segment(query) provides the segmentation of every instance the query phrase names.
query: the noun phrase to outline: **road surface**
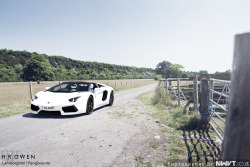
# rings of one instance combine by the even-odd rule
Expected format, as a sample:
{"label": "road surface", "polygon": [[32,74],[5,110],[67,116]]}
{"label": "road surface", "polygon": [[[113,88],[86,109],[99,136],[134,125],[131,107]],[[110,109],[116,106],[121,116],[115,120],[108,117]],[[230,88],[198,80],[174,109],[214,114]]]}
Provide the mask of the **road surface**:
{"label": "road surface", "polygon": [[[132,125],[118,119],[114,119],[108,114],[111,110],[113,112],[117,107],[126,105],[129,101],[135,99],[139,94],[153,89],[156,85],[150,85],[138,88],[115,93],[115,99],[114,106],[110,107],[104,107],[96,110],[90,115],[67,116],[40,114],[42,115],[34,115],[30,113],[23,114],[0,119],[0,166],[14,166],[5,162],[13,160],[16,162],[23,162],[27,163],[38,162],[42,166],[75,166],[88,167],[111,166],[115,158],[119,156],[122,153],[125,146],[132,136],[139,132],[139,129]],[[23,160],[19,155],[24,155],[26,156]],[[12,155],[10,159],[8,159],[8,155]]]}

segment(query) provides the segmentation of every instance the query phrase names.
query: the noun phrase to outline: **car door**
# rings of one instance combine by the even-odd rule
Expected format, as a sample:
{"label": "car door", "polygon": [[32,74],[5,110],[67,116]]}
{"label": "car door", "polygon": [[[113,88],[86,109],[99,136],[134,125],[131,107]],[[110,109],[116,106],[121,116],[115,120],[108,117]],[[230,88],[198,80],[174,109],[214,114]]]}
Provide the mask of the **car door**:
{"label": "car door", "polygon": [[103,93],[103,89],[102,89],[96,84],[94,84],[94,88],[95,98],[95,105],[98,106],[102,105],[102,99]]}

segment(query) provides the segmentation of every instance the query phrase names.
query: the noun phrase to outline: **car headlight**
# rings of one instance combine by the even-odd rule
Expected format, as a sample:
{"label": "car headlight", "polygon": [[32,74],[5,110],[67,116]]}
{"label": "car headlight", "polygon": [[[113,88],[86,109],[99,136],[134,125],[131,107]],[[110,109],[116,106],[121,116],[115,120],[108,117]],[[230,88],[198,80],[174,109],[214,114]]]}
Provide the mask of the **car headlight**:
{"label": "car headlight", "polygon": [[39,99],[37,98],[39,97],[35,95],[32,99],[32,101]]}
{"label": "car headlight", "polygon": [[76,102],[80,97],[81,96],[77,97],[71,98],[68,100],[71,102]]}

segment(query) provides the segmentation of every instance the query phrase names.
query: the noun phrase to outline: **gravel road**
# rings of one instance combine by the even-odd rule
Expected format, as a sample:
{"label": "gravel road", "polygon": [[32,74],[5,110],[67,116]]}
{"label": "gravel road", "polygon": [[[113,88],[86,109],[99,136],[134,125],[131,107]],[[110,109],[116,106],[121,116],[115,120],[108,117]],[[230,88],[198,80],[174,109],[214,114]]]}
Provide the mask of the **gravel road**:
{"label": "gravel road", "polygon": [[[118,166],[115,160],[121,161],[121,158],[124,158],[123,153],[129,142],[136,134],[141,133],[139,126],[135,126],[131,121],[123,121],[117,117],[113,117],[111,113],[113,113],[121,107],[126,110],[126,105],[131,101],[136,100],[137,95],[152,89],[157,85],[150,85],[139,88],[115,93],[115,99],[114,106],[110,107],[105,107],[96,110],[90,115],[69,116],[51,115],[43,114],[39,115],[35,115],[28,113],[23,114],[0,119],[0,166],[14,166],[3,164],[6,162],[11,160],[2,157],[5,155],[34,155],[35,159],[28,159],[27,156],[24,160],[20,158],[14,159],[15,162],[21,161],[42,162],[49,162],[51,166],[78,166],[85,167]],[[40,165],[44,167],[49,165]],[[131,111],[131,105],[129,109]]]}

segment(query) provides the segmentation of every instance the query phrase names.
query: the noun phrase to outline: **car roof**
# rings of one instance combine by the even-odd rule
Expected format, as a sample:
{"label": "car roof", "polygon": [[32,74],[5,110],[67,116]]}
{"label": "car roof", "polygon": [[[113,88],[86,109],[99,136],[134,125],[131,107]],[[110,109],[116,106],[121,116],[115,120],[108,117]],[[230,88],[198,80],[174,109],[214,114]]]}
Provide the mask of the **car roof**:
{"label": "car roof", "polygon": [[96,82],[82,82],[78,81],[74,82],[73,81],[69,82],[62,82],[65,83],[70,83],[75,84],[73,83],[80,84],[94,84]]}

